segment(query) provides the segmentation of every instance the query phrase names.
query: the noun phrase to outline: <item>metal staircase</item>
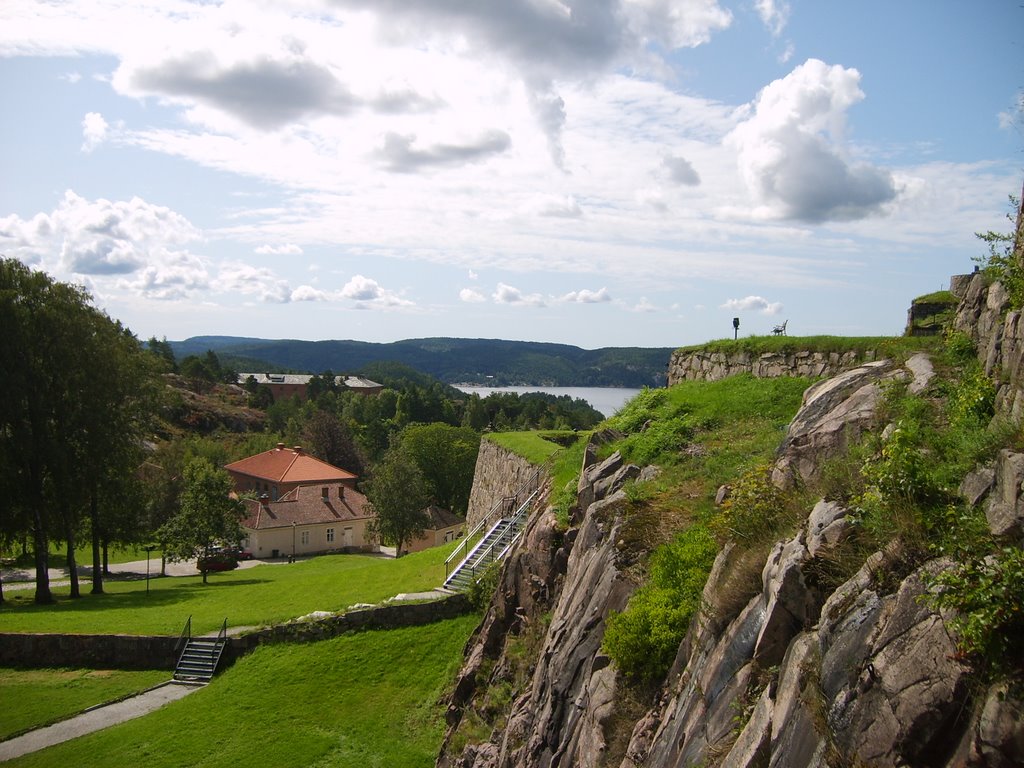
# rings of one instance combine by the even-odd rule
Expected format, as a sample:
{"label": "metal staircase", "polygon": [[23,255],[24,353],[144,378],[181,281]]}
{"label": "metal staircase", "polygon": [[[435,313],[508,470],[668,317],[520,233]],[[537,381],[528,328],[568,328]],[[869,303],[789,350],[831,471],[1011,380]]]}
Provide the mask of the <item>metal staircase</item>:
{"label": "metal staircase", "polygon": [[[490,564],[504,559],[523,532],[531,509],[539,493],[539,471],[515,496],[502,499],[491,510],[465,537],[463,545],[456,549],[446,561],[446,577],[443,588],[455,592],[464,592],[479,578]],[[516,504],[525,490],[530,490],[524,501]],[[468,551],[456,566],[451,565]],[[479,535],[479,539],[470,549],[470,544]],[[491,525],[490,521],[497,515],[501,515]],[[489,523],[491,528],[482,533]]]}
{"label": "metal staircase", "polygon": [[176,648],[182,648],[173,677],[173,681],[189,684],[205,684],[211,680],[215,672],[227,641],[227,618],[223,623],[217,637],[191,637],[191,615],[185,625]]}

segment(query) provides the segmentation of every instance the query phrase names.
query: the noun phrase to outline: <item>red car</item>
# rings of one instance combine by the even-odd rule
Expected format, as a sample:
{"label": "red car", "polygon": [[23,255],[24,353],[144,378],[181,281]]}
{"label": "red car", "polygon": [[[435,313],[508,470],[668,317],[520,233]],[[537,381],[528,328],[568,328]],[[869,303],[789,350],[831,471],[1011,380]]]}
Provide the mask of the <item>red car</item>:
{"label": "red car", "polygon": [[201,572],[224,571],[235,570],[238,566],[238,562],[236,558],[233,554],[225,552],[219,552],[197,559],[197,569]]}

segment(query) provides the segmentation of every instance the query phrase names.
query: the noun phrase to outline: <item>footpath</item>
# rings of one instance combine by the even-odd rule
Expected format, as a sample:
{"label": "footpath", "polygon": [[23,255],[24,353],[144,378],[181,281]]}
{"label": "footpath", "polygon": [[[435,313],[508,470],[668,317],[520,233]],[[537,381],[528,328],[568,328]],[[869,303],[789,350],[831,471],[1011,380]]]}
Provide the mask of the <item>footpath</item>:
{"label": "footpath", "polygon": [[172,701],[180,699],[202,687],[169,682],[117,702],[98,706],[71,718],[46,727],[40,728],[0,743],[0,763],[147,714]]}

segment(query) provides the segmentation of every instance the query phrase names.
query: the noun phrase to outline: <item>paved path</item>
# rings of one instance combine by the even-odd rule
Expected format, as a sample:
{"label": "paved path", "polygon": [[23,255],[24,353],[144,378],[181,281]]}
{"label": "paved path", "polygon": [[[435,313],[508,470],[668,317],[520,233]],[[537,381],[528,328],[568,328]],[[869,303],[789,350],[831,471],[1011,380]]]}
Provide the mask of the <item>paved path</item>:
{"label": "paved path", "polygon": [[9,740],[0,742],[0,762],[6,761],[152,712],[170,702],[184,697],[202,687],[171,683],[167,683],[127,699],[111,704],[97,707],[69,719],[50,726],[34,730]]}

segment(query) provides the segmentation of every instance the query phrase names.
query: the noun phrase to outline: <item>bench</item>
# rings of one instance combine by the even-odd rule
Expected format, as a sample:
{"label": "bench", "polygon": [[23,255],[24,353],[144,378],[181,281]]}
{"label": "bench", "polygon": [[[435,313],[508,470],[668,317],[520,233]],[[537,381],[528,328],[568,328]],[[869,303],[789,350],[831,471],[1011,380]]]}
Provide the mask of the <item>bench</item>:
{"label": "bench", "polygon": [[773,326],[772,334],[777,336],[780,335],[786,335],[786,328],[788,323],[788,319],[780,325]]}

